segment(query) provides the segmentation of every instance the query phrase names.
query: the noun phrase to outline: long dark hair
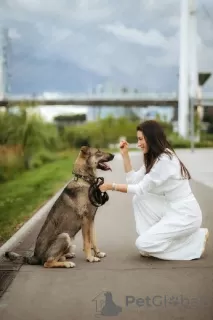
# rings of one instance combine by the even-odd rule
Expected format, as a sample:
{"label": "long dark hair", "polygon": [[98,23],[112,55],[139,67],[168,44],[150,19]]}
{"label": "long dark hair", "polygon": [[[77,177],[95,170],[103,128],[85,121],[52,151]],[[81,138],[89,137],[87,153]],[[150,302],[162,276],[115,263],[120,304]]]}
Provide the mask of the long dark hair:
{"label": "long dark hair", "polygon": [[[143,134],[145,139],[148,146],[148,151],[144,156],[144,162],[146,169],[146,173],[149,173],[154,163],[159,157],[162,153],[164,153],[168,154],[171,159],[172,155],[172,152],[177,156],[173,148],[167,139],[164,131],[162,126],[156,121],[152,120],[148,120],[141,123],[136,127],[137,131],[141,131]],[[177,157],[180,163],[181,169],[181,174],[184,178],[191,179],[190,173],[189,172],[179,158]]]}

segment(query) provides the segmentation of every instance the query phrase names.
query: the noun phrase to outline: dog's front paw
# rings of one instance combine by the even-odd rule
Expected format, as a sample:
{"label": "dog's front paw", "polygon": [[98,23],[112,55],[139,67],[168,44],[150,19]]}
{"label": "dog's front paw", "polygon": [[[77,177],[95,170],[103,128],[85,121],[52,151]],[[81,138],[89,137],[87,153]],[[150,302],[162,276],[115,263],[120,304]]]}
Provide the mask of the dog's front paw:
{"label": "dog's front paw", "polygon": [[74,262],[66,261],[65,263],[64,261],[64,266],[67,268],[72,268],[76,266]]}
{"label": "dog's front paw", "polygon": [[100,260],[100,258],[93,256],[89,256],[91,257],[87,257],[87,261],[90,262],[99,262]]}
{"label": "dog's front paw", "polygon": [[104,252],[97,252],[95,255],[97,256],[95,257],[102,258],[106,257],[106,253]]}

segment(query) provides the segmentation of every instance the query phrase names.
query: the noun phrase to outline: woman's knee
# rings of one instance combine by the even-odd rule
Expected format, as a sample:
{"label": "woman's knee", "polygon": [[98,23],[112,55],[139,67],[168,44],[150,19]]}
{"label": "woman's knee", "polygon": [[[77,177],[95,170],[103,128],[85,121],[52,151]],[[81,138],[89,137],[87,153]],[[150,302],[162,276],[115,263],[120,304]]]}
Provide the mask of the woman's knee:
{"label": "woman's knee", "polygon": [[145,238],[147,238],[143,235],[141,235],[136,239],[135,244],[136,248],[139,250],[143,250],[145,243]]}

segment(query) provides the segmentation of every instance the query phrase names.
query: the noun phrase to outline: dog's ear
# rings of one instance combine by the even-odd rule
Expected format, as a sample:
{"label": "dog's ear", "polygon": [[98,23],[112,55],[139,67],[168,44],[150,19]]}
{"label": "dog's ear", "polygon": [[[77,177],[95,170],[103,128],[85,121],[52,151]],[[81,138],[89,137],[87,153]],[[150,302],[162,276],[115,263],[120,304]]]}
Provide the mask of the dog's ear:
{"label": "dog's ear", "polygon": [[87,154],[89,153],[89,146],[82,146],[80,150],[81,150],[82,153],[86,155]]}

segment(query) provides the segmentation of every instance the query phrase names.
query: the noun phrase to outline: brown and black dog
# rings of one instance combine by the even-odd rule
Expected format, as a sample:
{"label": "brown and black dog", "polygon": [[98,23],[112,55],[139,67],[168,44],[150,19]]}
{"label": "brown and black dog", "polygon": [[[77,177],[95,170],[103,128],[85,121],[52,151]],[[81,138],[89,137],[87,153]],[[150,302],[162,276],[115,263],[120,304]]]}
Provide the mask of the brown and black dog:
{"label": "brown and black dog", "polygon": [[69,182],[53,205],[39,233],[36,241],[34,253],[32,257],[24,257],[14,252],[9,251],[4,254],[10,260],[22,259],[25,264],[40,264],[47,268],[58,267],[62,267],[71,268],[75,266],[75,262],[66,261],[66,258],[74,257],[72,241],[78,232],[82,229],[83,243],[83,248],[86,256],[86,260],[90,262],[96,262],[107,255],[100,251],[96,244],[94,228],[94,221],[98,206],[94,205],[89,196],[89,190],[91,185],[97,177],[97,169],[106,171],[111,169],[107,163],[113,160],[114,154],[107,153],[95,148],[82,146],[78,156],[74,164],[74,178]]}

